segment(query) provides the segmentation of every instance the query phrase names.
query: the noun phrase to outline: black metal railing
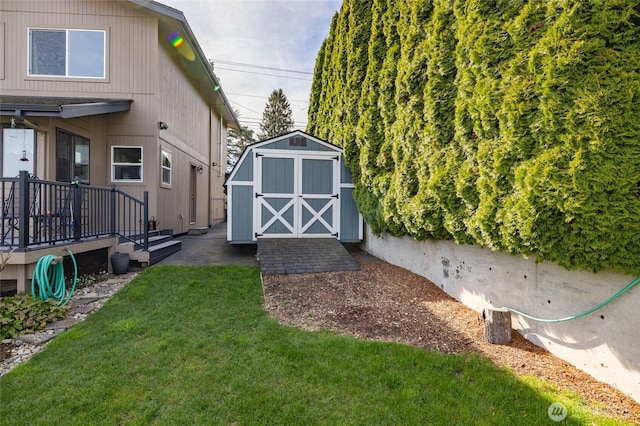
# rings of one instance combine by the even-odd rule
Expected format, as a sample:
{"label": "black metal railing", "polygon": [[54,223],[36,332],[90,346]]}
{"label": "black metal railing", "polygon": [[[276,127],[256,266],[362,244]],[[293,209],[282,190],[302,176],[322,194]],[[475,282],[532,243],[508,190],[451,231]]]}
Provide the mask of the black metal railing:
{"label": "black metal railing", "polygon": [[32,247],[112,235],[116,235],[133,242],[144,249],[148,249],[148,193],[144,191],[144,200],[139,200],[119,190],[114,186],[110,188],[92,186],[76,183],[65,183],[41,180],[22,170],[17,178],[0,178],[0,194],[3,200],[0,227],[0,246],[10,246],[22,251]]}
{"label": "black metal railing", "polygon": [[125,239],[134,243],[145,250],[148,250],[148,224],[149,220],[148,207],[148,192],[144,190],[144,199],[141,201],[113,187],[111,189],[111,212],[110,217],[113,234],[116,234]]}

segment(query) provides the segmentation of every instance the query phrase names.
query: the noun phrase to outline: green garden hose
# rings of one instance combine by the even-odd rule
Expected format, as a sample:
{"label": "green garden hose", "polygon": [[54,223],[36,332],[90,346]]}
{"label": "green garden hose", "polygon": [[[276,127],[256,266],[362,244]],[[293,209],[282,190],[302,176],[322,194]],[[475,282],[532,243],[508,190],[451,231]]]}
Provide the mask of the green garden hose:
{"label": "green garden hose", "polygon": [[512,308],[506,307],[502,308],[511,312],[532,320],[539,322],[550,323],[555,323],[567,321],[580,318],[585,316],[601,308],[615,300],[631,289],[631,288],[640,283],[640,276],[632,281],[622,289],[615,294],[599,304],[593,307],[578,314],[563,318],[557,319],[544,319],[535,317],[524,313]]}
{"label": "green garden hose", "polygon": [[[46,255],[40,258],[36,264],[32,278],[32,294],[35,301],[39,297],[43,302],[51,298],[58,302],[58,306],[64,306],[69,302],[75,290],[77,282],[77,266],[75,258],[70,250],[66,250],[69,254],[72,260],[74,267],[74,277],[72,287],[67,292],[64,274],[64,270],[63,263],[52,264],[58,257],[51,255]],[[36,297],[36,284],[38,288],[38,297]]]}

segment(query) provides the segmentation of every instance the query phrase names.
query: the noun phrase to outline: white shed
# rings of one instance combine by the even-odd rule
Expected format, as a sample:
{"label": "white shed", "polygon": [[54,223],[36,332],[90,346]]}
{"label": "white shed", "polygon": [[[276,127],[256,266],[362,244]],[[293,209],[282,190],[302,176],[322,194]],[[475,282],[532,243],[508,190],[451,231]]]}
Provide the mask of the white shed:
{"label": "white shed", "polygon": [[252,144],[247,147],[231,172],[226,182],[228,201],[227,240],[232,243],[255,243],[259,237],[278,238],[310,238],[333,237],[342,242],[361,242],[363,235],[363,222],[352,195],[353,187],[350,169],[345,165],[341,148],[326,141],[314,137],[302,131],[294,131],[277,137]]}

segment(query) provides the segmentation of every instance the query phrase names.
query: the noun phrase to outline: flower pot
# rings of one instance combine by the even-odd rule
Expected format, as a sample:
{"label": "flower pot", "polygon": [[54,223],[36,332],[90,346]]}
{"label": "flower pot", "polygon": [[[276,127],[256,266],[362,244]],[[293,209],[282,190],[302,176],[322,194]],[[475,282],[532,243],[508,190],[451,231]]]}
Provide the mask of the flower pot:
{"label": "flower pot", "polygon": [[111,260],[112,270],[115,275],[119,275],[124,274],[128,272],[129,262],[129,254],[125,253],[116,253],[111,256]]}

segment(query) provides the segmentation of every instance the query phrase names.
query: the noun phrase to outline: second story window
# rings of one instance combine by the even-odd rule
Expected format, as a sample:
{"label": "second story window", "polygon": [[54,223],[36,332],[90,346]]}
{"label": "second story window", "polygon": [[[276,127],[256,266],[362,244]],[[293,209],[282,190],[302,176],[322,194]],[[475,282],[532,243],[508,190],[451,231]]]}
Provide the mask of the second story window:
{"label": "second story window", "polygon": [[106,38],[105,31],[67,29],[29,29],[29,76],[52,76],[82,78],[105,78],[106,68]]}

